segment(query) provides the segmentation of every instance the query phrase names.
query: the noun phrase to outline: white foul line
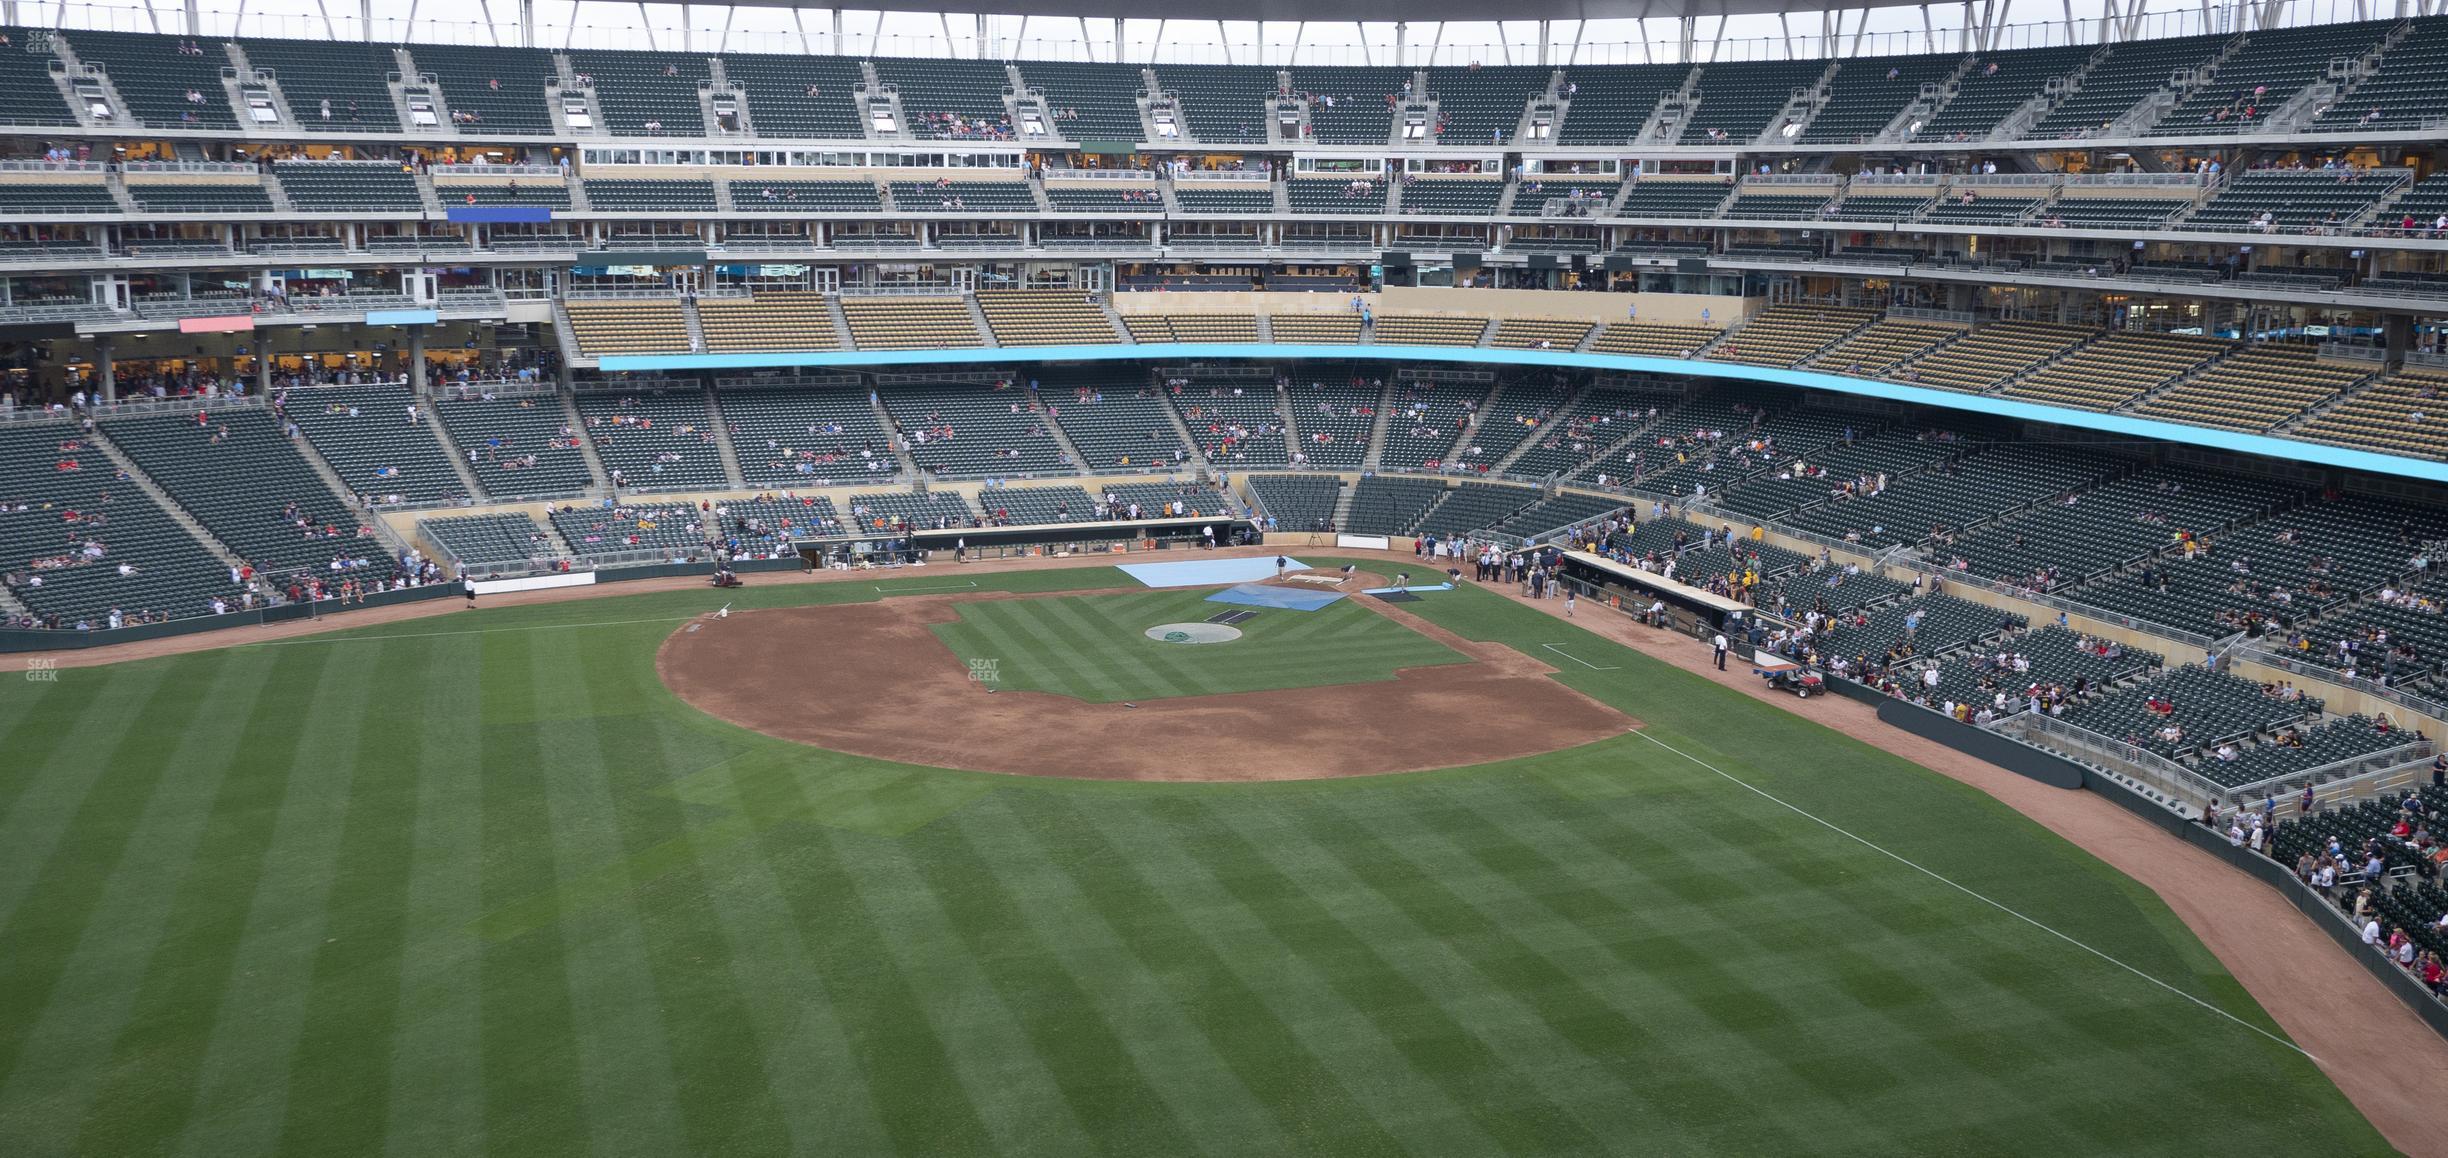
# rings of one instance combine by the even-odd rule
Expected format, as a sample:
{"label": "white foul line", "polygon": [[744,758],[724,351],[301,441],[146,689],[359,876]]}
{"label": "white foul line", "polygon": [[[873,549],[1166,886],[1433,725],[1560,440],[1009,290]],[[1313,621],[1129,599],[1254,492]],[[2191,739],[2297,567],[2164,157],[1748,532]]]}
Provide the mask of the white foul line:
{"label": "white foul line", "polygon": [[2299,1054],[2320,1066],[2320,1060],[2298,1045],[2238,1017],[2075,938],[1762,789],[1692,755],[1663,742],[1644,730],[1635,733],[1648,741],[1805,818],[2091,954],[2146,981]]}
{"label": "white foul line", "polygon": [[373,635],[347,635],[336,632],[293,639],[265,641],[236,645],[241,648],[283,646],[314,643],[376,642],[380,641],[578,628],[680,622],[701,618],[712,613],[705,612],[685,616],[521,626],[511,626],[428,632]]}
{"label": "white foul line", "polygon": [[902,587],[888,588],[875,584],[872,589],[885,594],[918,593],[975,589],[978,585],[973,580],[964,584],[952,584],[922,587]]}
{"label": "white foul line", "polygon": [[1552,644],[1542,644],[1541,646],[1594,671],[1612,671],[1620,669],[1610,666],[1604,667],[1590,663],[1565,651],[1559,646]]}

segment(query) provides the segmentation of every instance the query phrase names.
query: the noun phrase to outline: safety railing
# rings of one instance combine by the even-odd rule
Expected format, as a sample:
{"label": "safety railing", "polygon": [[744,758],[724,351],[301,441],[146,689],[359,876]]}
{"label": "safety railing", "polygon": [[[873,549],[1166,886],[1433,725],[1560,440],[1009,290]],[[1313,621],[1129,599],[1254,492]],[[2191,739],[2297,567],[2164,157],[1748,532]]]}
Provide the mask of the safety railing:
{"label": "safety railing", "polygon": [[2176,762],[2137,745],[2130,744],[2041,713],[2025,711],[1994,722],[1991,728],[2110,770],[2149,785],[2170,796],[2188,800],[2215,799],[2224,796],[2231,790]]}

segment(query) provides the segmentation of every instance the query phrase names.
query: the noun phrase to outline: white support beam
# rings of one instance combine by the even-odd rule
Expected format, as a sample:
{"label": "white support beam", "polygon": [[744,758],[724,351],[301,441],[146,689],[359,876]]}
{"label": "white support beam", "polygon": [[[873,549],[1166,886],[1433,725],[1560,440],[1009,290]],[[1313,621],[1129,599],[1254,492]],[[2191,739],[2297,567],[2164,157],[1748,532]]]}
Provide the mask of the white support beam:
{"label": "white support beam", "polygon": [[[1552,31],[1550,19],[1543,18],[1538,21],[1538,43],[1535,63],[1543,67],[1549,65],[1552,39]],[[1440,40],[1442,27],[1440,22]]]}
{"label": "white support beam", "polygon": [[1353,23],[1358,34],[1359,46],[1363,56],[1364,65],[1373,67],[1373,58],[1370,52],[1365,27],[1365,22],[1355,20]]}
{"label": "white support beam", "polygon": [[1233,63],[1230,45],[1224,21],[1219,19],[1216,23],[1218,34],[1218,44],[1226,59],[1228,65]]}
{"label": "white support beam", "polygon": [[[636,5],[640,21],[640,26],[647,40],[649,49],[659,49],[644,2],[640,0]],[[491,27],[490,15],[488,10],[487,15],[487,27],[489,32]]]}

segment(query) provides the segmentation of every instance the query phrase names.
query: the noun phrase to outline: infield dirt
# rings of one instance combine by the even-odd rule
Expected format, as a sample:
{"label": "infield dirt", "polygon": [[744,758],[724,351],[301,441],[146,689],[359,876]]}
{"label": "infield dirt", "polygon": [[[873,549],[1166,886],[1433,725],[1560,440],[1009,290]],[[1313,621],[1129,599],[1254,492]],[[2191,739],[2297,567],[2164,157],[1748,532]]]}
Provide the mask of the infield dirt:
{"label": "infield dirt", "polygon": [[771,735],[862,756],[978,771],[1082,778],[1182,781],[1293,780],[1417,771],[1530,756],[1621,735],[1638,722],[1547,677],[1556,669],[1504,645],[1470,641],[1374,600],[1355,601],[1471,658],[1472,662],[1400,670],[1395,680],[1108,704],[1037,692],[997,691],[970,679],[961,661],[928,627],[955,618],[958,602],[1032,596],[982,592],[951,597],[899,597],[874,603],[761,610],[693,622],[672,635],[658,651],[657,672],[676,695],[715,717]]}

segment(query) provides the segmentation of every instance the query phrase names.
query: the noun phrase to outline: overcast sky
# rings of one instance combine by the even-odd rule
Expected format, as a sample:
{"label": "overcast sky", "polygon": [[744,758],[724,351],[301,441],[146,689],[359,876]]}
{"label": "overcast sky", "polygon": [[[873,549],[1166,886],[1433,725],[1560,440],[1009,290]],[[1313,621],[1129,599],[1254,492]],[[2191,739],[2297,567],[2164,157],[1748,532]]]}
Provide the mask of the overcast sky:
{"label": "overcast sky", "polygon": [[[833,44],[831,11],[760,8],[535,0],[538,43],[547,46],[692,48],[697,51],[838,51],[885,55],[946,55],[946,22],[934,16],[847,11],[842,44]],[[1164,23],[1151,19],[1126,22],[1122,59],[1157,59],[1283,63],[1293,53],[1295,25],[1280,23]],[[517,0],[377,0],[374,33],[379,38],[517,44]],[[197,0],[205,33],[360,38],[360,0]],[[1534,63],[1537,27],[1530,21],[1411,25],[1404,59],[1409,64]],[[1961,41],[1942,33],[1965,24],[1964,5],[1933,5],[1925,17],[1940,33],[1933,45],[1918,6],[1873,10],[1860,37],[1860,12],[1850,14],[1834,44],[1835,54],[1957,51]],[[1581,63],[1623,63],[1677,59],[1673,21],[1555,22],[1551,63],[1563,63],[1578,35]],[[70,6],[19,0],[16,17],[25,24],[173,32],[182,30],[182,0]],[[2075,39],[2094,42],[2105,0],[2005,0],[2003,48],[2067,42],[2070,11]],[[1393,24],[1311,23],[1301,33],[1296,63],[1363,63],[1385,64],[1395,63]],[[990,18],[991,56],[1082,58],[1081,25],[1073,19]],[[1702,20],[1699,59],[1741,59],[1787,55],[1787,28],[1774,16],[1736,17],[1720,34],[1717,20]],[[2237,30],[2248,7],[2203,8],[2199,0],[2143,0],[2145,37]],[[2290,0],[2279,23],[2294,25],[2396,15],[2397,0]],[[1810,10],[1790,19],[1793,55],[1823,55],[1820,13]],[[950,56],[978,56],[975,17],[955,14],[949,20]],[[1111,21],[1088,22],[1089,51],[1098,60],[1116,59]]]}

